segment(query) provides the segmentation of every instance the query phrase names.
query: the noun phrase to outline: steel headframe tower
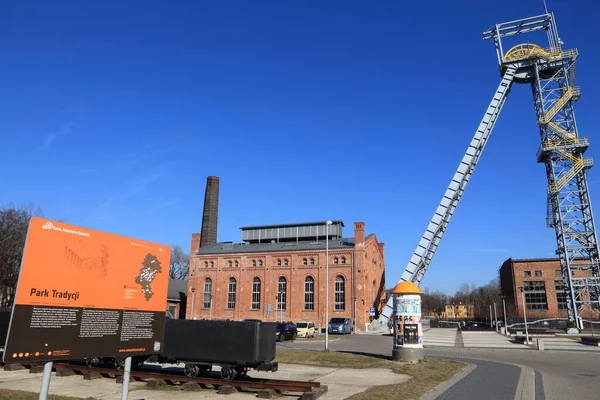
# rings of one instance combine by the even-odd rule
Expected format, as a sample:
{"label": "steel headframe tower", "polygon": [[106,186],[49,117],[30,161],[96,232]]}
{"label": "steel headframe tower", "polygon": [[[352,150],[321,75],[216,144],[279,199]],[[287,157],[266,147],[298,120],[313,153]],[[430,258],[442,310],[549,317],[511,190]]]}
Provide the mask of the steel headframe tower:
{"label": "steel headframe tower", "polygon": [[[547,225],[555,228],[564,289],[568,298],[567,305],[569,320],[574,321],[581,330],[582,324],[579,315],[583,308],[600,310],[599,252],[585,170],[592,166],[592,160],[582,158],[588,146],[588,139],[579,137],[574,114],[574,103],[579,99],[580,90],[574,86],[577,49],[563,50],[552,12],[542,15],[499,24],[483,33],[483,40],[494,39],[502,80],[464,156],[400,280],[409,281],[419,285],[430,263],[479,159],[514,82],[531,84],[541,139],[541,146],[537,156],[538,162],[545,164],[548,182],[548,212]],[[533,44],[520,44],[504,52],[502,38],[529,33],[537,31],[546,31],[548,46],[544,48]],[[392,312],[392,303],[390,298],[378,320],[373,321],[373,328],[383,327],[390,317]],[[574,270],[588,270],[588,278],[573,277]]]}

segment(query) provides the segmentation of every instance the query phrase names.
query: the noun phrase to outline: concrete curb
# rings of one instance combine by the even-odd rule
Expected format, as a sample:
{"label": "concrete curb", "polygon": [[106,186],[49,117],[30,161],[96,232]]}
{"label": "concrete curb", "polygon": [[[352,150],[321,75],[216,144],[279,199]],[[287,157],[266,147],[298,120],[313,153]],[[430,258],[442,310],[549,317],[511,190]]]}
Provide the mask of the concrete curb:
{"label": "concrete curb", "polygon": [[514,400],[533,400],[536,398],[535,371],[529,367],[516,364],[512,364],[521,367],[521,372],[515,395]]}
{"label": "concrete curb", "polygon": [[442,394],[448,389],[454,385],[465,377],[478,367],[476,366],[478,365],[469,363],[463,361],[459,361],[467,365],[465,368],[448,380],[440,384],[433,389],[429,392],[420,398],[420,400],[433,400]]}

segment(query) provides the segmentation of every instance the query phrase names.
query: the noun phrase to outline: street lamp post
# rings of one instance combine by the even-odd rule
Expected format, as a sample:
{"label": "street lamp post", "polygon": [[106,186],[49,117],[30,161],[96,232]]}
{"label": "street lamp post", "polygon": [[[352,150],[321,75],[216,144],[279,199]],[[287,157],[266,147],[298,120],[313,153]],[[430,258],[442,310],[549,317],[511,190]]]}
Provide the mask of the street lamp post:
{"label": "street lamp post", "polygon": [[496,302],[494,302],[494,315],[496,332],[498,332],[498,320],[497,315]]}
{"label": "street lamp post", "polygon": [[505,335],[508,335],[507,316],[506,313],[506,307],[505,302],[506,296],[503,295],[502,297],[503,307],[504,324],[505,330]]}
{"label": "street lamp post", "polygon": [[526,312],[526,304],[525,299],[524,288],[522,287],[518,288],[520,289],[522,295],[523,311],[525,328],[526,336],[526,340],[527,344],[529,344],[529,340],[527,323]]}
{"label": "street lamp post", "polygon": [[329,262],[328,253],[328,234],[329,226],[333,223],[329,219],[326,223],[326,275],[325,279],[326,291],[325,314],[325,349],[327,352],[329,343],[328,340],[328,319],[329,297],[329,283],[328,285],[329,279],[328,266]]}
{"label": "street lamp post", "polygon": [[194,313],[195,297],[195,287],[191,287],[191,289],[190,289],[192,294],[191,305],[191,318],[193,321],[194,317]]}

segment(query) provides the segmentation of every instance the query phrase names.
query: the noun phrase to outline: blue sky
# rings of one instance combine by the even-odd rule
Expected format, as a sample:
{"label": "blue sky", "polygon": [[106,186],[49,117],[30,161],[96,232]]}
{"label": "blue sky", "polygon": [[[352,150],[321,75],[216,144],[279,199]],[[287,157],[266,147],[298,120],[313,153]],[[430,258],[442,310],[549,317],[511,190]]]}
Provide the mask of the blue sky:
{"label": "blue sky", "polygon": [[[481,39],[482,32],[493,24],[543,13],[542,0],[503,0],[502,5],[478,0],[411,2],[387,1],[288,2],[272,1],[109,1],[93,2],[3,1],[0,5],[0,137],[2,181],[0,204],[34,202],[51,218],[61,218],[70,223],[167,244],[179,244],[188,250],[191,232],[199,232],[206,175],[221,177],[218,239],[240,241],[240,225],[344,219],[346,236],[352,236],[353,221],[361,221],[386,244],[387,286],[397,282],[465,150],[500,80],[493,43]],[[498,267],[509,257],[546,257],[555,255],[554,230],[545,227],[546,181],[544,169],[534,158],[540,141],[529,86],[514,87],[478,166],[421,286],[452,292],[463,282],[485,283],[496,276]],[[593,157],[600,145],[595,129],[600,123],[594,104],[600,104],[600,84],[594,72],[600,62],[595,19],[600,7],[593,1],[548,0],[566,48],[578,47],[580,54],[577,78],[583,94],[576,108],[580,134],[590,138],[589,156]],[[596,168],[588,173],[593,204],[600,204],[600,175]]]}

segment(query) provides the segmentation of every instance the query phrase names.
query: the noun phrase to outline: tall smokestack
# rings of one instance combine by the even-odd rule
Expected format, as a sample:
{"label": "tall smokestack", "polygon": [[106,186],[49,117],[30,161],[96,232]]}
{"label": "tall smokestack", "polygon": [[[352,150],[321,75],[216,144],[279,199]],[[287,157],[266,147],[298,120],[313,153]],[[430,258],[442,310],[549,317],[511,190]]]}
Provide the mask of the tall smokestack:
{"label": "tall smokestack", "polygon": [[216,244],[217,240],[218,205],[219,191],[219,177],[215,176],[208,176],[205,194],[200,241],[200,248],[209,245]]}

